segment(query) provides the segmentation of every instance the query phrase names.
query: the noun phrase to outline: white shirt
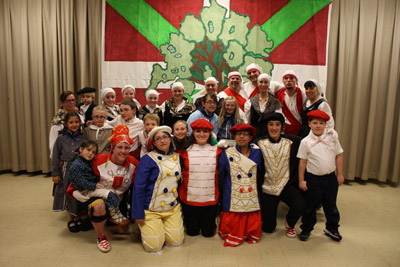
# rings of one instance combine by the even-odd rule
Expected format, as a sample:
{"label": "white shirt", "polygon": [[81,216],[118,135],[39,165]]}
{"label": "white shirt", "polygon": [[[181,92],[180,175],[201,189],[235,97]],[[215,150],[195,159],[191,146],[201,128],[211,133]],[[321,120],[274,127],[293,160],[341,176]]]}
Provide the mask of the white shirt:
{"label": "white shirt", "polygon": [[[285,91],[284,101],[288,107],[289,110],[293,115],[300,123],[302,122],[300,113],[299,112],[297,108],[297,90],[295,93],[292,97],[289,96],[286,90]],[[303,102],[302,105],[304,104],[307,99],[307,98],[303,89],[300,88],[302,95]],[[279,91],[279,87],[275,87],[274,92],[275,96],[278,91]],[[287,124],[291,124],[289,120],[285,118],[285,123]],[[301,105],[301,109],[303,108]]]}
{"label": "white shirt", "polygon": [[251,94],[252,94],[256,87],[249,81],[250,82],[245,83],[243,86],[244,96],[247,100],[250,99]]}
{"label": "white shirt", "polygon": [[337,134],[335,130],[331,129],[326,131],[320,136],[316,136],[310,131],[309,135],[302,140],[297,154],[298,158],[307,160],[306,168],[309,173],[320,176],[330,174],[336,170],[336,156],[344,152],[339,142]]}
{"label": "white shirt", "polygon": [[139,145],[139,143],[138,136],[140,132],[144,130],[144,126],[143,121],[135,117],[128,121],[123,120],[120,114],[112,121],[106,121],[107,124],[113,127],[115,127],[119,125],[126,125],[129,129],[129,134],[130,138],[134,141],[134,144],[131,146],[130,151],[131,152],[137,149]]}

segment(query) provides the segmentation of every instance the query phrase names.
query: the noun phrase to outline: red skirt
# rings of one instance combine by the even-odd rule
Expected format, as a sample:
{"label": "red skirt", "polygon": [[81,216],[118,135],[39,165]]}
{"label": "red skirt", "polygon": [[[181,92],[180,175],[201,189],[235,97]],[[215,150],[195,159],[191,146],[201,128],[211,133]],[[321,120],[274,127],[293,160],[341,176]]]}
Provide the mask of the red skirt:
{"label": "red skirt", "polygon": [[225,241],[223,246],[229,246],[233,247],[237,246],[246,241],[250,244],[258,242],[261,235],[261,227],[262,223],[260,211],[256,211],[252,212],[246,212],[242,213],[230,212],[222,212],[221,214],[219,228],[219,234]]}

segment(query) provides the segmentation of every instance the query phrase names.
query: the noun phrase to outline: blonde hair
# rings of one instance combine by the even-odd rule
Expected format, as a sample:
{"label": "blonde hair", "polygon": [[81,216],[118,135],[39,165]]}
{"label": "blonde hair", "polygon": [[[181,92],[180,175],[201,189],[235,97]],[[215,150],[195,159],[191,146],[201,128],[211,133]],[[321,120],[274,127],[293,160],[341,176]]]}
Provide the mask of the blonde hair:
{"label": "blonde hair", "polygon": [[225,102],[228,101],[234,101],[235,104],[234,119],[236,122],[240,121],[239,112],[238,108],[239,110],[238,104],[235,97],[233,96],[228,96],[228,97],[224,99],[222,105],[220,113],[218,119],[218,128],[220,128],[224,121],[224,118],[226,114]]}
{"label": "blonde hair", "polygon": [[87,92],[89,93],[85,93],[81,94],[80,98],[81,97],[84,95],[90,95],[88,96],[92,97],[92,99],[93,101],[95,97],[95,93],[93,92]]}
{"label": "blonde hair", "polygon": [[152,120],[156,121],[158,126],[159,124],[160,126],[160,118],[157,114],[153,113],[149,113],[145,115],[143,119],[143,123],[144,122],[149,119]]}
{"label": "blonde hair", "polygon": [[174,128],[177,123],[181,123],[185,125],[187,130],[189,130],[188,125],[188,123],[184,120],[180,120],[176,121],[173,125],[172,129],[174,132]]}
{"label": "blonde hair", "polygon": [[98,111],[102,112],[106,114],[107,114],[107,109],[105,107],[101,106],[97,106],[93,108],[93,112]]}

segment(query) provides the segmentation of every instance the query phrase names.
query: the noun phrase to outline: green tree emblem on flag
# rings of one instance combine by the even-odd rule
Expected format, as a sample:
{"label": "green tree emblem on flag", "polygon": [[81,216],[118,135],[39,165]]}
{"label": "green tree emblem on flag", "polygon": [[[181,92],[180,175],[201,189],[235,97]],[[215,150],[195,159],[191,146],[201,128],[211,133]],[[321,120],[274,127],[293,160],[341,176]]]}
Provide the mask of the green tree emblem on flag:
{"label": "green tree emblem on flag", "polygon": [[179,81],[183,83],[185,87],[185,96],[190,98],[200,90],[195,88],[195,83],[204,85],[204,81],[207,77],[214,76],[219,82],[218,91],[222,91],[226,87],[227,81],[227,76],[230,71],[236,70],[241,73],[245,73],[245,67],[251,63],[256,63],[260,65],[265,73],[271,74],[274,65],[266,59],[269,55],[266,50],[273,48],[273,41],[268,39],[267,33],[263,31],[260,25],[254,25],[250,30],[247,25],[250,23],[250,16],[240,14],[234,11],[230,11],[230,16],[226,18],[227,10],[218,4],[215,0],[211,0],[209,7],[203,7],[200,13],[200,19],[192,14],[186,15],[178,32],[172,32],[169,36],[169,42],[160,46],[160,53],[164,56],[165,68],[158,63],[153,65],[150,82],[148,89],[156,88],[160,82],[164,83],[174,81]]}

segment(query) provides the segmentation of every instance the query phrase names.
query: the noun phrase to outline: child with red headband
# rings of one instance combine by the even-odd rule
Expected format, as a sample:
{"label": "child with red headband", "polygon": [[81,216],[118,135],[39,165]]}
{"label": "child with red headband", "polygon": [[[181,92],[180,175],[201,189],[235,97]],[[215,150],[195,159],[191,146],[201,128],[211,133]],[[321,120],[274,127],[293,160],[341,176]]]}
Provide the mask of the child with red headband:
{"label": "child with red headband", "polygon": [[[301,141],[297,156],[300,160],[299,167],[299,185],[300,189],[306,192],[306,210],[302,218],[301,232],[299,236],[301,241],[307,241],[316,223],[316,210],[320,203],[322,203],[326,219],[326,225],[325,234],[335,241],[340,241],[342,238],[338,230],[340,217],[336,204],[338,186],[344,183],[344,179],[342,171],[343,161],[343,150],[339,142],[337,133],[334,129],[325,130],[327,121],[331,118],[326,113],[320,110],[313,110],[307,114],[311,131],[308,136]],[[334,171],[337,170],[337,177]]]}

